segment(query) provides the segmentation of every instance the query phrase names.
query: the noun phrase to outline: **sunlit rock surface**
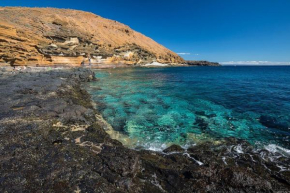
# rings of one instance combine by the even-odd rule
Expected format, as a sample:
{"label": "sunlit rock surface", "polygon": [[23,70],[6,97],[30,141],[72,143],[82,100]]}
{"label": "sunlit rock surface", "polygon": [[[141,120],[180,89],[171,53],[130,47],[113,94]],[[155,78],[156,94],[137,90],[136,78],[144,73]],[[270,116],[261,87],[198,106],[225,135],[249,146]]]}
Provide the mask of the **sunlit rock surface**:
{"label": "sunlit rock surface", "polygon": [[103,18],[92,13],[74,10],[47,8],[16,8],[6,7],[0,9],[0,63],[8,63],[16,65],[45,65],[66,64],[79,66],[84,60],[87,64],[90,56],[92,64],[144,64],[153,62],[168,63],[174,64],[184,62],[184,60],[176,54],[153,40],[133,30],[129,27],[116,21]]}

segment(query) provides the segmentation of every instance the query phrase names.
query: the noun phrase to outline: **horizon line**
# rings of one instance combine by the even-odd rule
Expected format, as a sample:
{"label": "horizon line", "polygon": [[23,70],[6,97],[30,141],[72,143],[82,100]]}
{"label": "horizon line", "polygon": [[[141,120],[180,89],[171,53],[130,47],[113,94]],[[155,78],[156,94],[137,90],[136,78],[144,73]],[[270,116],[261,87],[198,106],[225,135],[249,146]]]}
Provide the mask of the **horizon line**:
{"label": "horizon line", "polygon": [[269,61],[230,61],[226,62],[218,62],[222,65],[253,65],[257,66],[261,65],[276,66],[274,65],[278,66],[276,65],[283,66],[289,66],[290,64],[290,62],[285,62]]}

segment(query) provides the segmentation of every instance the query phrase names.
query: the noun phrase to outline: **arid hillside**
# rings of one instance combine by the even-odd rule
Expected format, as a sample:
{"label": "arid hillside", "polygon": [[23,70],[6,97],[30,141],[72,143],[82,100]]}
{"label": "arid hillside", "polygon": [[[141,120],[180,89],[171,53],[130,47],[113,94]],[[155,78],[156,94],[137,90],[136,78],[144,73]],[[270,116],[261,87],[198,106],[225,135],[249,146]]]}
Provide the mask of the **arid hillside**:
{"label": "arid hillside", "polygon": [[176,54],[153,40],[133,30],[129,27],[116,21],[103,18],[92,13],[74,10],[49,8],[36,8],[2,7],[0,10],[0,63],[8,63],[14,65],[48,65],[61,64],[80,65],[82,61],[92,57],[92,63],[111,64],[140,64],[149,63],[155,61],[162,63],[182,63],[185,61]]}

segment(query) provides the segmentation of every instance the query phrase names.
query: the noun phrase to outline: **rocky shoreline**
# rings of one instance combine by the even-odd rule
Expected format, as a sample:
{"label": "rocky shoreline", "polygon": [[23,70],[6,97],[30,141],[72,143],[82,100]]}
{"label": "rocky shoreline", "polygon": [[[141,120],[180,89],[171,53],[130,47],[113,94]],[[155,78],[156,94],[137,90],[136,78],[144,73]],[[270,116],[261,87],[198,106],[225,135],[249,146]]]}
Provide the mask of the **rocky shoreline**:
{"label": "rocky shoreline", "polygon": [[89,81],[96,81],[94,74],[90,69],[75,68],[73,69],[52,69],[48,71],[39,70],[15,72],[0,70],[0,192],[286,192],[290,191],[290,174],[289,167],[290,159],[277,152],[273,153],[266,150],[256,150],[247,142],[232,138],[228,138],[218,143],[207,142],[185,149],[174,145],[161,152],[128,149],[119,142],[111,138],[106,132],[106,123],[95,109],[90,96],[83,88],[83,84]]}

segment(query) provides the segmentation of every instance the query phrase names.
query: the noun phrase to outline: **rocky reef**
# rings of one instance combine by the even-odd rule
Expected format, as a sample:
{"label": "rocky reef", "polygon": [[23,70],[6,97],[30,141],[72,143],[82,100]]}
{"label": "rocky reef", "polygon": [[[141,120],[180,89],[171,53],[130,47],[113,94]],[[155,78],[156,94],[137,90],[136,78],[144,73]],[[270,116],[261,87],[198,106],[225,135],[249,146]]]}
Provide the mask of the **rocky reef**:
{"label": "rocky reef", "polygon": [[116,21],[106,19],[91,13],[81,11],[64,9],[44,8],[36,8],[0,7],[0,63],[8,63],[12,65],[36,65],[44,66],[48,65],[65,64],[72,66],[79,66],[83,60],[87,63],[90,56],[92,64],[127,64],[132,65],[137,64],[141,65],[147,63],[156,62],[173,64],[182,63],[184,60],[176,54],[149,38],[133,30],[129,27]]}
{"label": "rocky reef", "polygon": [[22,72],[12,73],[6,70],[1,70],[0,83],[0,192],[279,192],[290,191],[290,174],[289,167],[290,159],[277,152],[273,153],[266,150],[256,150],[248,143],[244,141],[230,138],[217,142],[206,142],[184,149],[176,145],[170,147],[161,152],[128,149],[119,142],[110,138],[106,131],[108,126],[95,109],[89,94],[81,86],[89,81],[96,81],[93,71],[77,68],[43,71],[28,69]]}
{"label": "rocky reef", "polygon": [[217,62],[202,61],[197,61],[187,60],[189,61],[185,61],[185,65],[186,64],[190,66],[222,66]]}

